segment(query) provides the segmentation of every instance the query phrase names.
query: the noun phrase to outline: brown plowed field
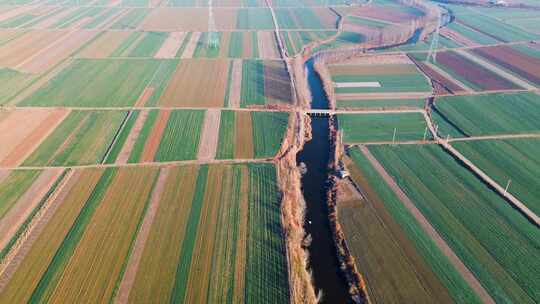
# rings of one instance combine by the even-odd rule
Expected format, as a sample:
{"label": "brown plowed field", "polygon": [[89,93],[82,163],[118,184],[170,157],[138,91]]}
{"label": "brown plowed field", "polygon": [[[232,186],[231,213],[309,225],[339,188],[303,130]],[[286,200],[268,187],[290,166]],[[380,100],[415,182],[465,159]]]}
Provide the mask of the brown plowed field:
{"label": "brown plowed field", "polygon": [[226,87],[228,83],[228,78],[229,60],[184,60],[179,63],[176,70],[172,76],[166,89],[157,104],[160,106],[211,107],[222,107],[224,102]]}
{"label": "brown plowed field", "polygon": [[16,163],[33,150],[60,121],[64,118],[68,111],[64,110],[13,110],[0,122],[0,163],[3,165]]}
{"label": "brown plowed field", "polygon": [[153,127],[148,139],[147,140],[141,156],[141,162],[150,162],[154,160],[155,153],[156,153],[159,147],[163,133],[167,125],[168,120],[170,115],[170,110],[164,110],[160,111],[156,120]]}
{"label": "brown plowed field", "polygon": [[242,60],[238,59],[233,61],[231,77],[229,93],[228,106],[230,108],[239,108],[240,106],[241,85],[242,77]]}
{"label": "brown plowed field", "polygon": [[116,163],[124,164],[127,163],[137,139],[140,133],[149,114],[149,110],[142,110],[139,115],[126,140],[117,158]]}
{"label": "brown plowed field", "polygon": [[186,47],[182,53],[181,56],[182,59],[188,59],[192,58],[198,42],[200,38],[201,34],[200,32],[193,32],[186,46]]}
{"label": "brown plowed field", "polygon": [[[40,123],[26,136],[18,138],[18,144],[12,146],[13,148],[2,160],[0,157],[0,166],[5,166],[9,167],[18,165],[36,149],[41,143],[63,120],[68,115],[70,111],[66,109],[59,109],[57,110],[53,110],[48,113],[43,120],[39,119]],[[18,130],[22,128],[20,127],[15,129]],[[6,133],[12,133],[11,131]],[[9,125],[4,127],[9,127]]]}
{"label": "brown plowed field", "polygon": [[520,87],[473,62],[453,52],[440,52],[437,56],[438,65],[442,65],[452,70],[462,78],[474,84],[482,90],[501,90],[520,89]]}
{"label": "brown plowed field", "polygon": [[529,56],[516,50],[509,46],[500,45],[502,46],[485,47],[473,49],[473,52],[487,59],[504,68],[509,70],[522,77],[540,86],[540,59]]}
{"label": "brown plowed field", "polygon": [[53,43],[68,33],[67,31],[31,31],[3,46],[0,50],[0,66],[13,68],[15,67]]}
{"label": "brown plowed field", "polygon": [[93,42],[88,46],[81,52],[80,51],[79,57],[88,58],[105,58],[109,56],[132,32],[126,31],[111,31],[105,33]]}
{"label": "brown plowed field", "polygon": [[261,31],[257,33],[257,40],[258,44],[259,56],[264,59],[275,59],[280,57],[277,47],[275,43],[274,32]]}
{"label": "brown plowed field", "polygon": [[442,94],[460,92],[466,91],[458,85],[453,82],[440,74],[422,62],[415,59],[411,57],[411,58],[423,73],[429,77],[435,84],[434,89],[435,94]]}
{"label": "brown plowed field", "polygon": [[236,130],[237,130],[235,146],[235,158],[240,159],[249,159],[253,158],[254,150],[253,140],[252,119],[250,112],[240,111],[236,113]]}
{"label": "brown plowed field", "polygon": [[30,57],[21,63],[17,68],[30,73],[41,73],[48,70],[66,58],[91,39],[99,32],[96,31],[73,31],[64,38],[52,44],[48,47]]}
{"label": "brown plowed field", "polygon": [[185,32],[172,32],[166,40],[158,51],[154,56],[154,58],[174,58],[176,54],[181,46],[185,38],[186,34]]}
{"label": "brown plowed field", "polygon": [[286,69],[284,62],[280,61],[265,61],[264,66],[264,89],[265,95],[270,102],[274,101],[277,102],[292,102],[292,95],[289,76]]}

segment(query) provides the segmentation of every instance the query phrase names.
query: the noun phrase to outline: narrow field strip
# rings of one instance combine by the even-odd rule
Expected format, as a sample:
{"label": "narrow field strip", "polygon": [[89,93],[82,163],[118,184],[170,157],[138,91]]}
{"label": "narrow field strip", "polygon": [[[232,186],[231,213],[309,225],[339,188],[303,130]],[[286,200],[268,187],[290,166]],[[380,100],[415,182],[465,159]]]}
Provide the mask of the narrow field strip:
{"label": "narrow field strip", "polygon": [[215,159],[217,149],[218,145],[221,111],[216,109],[210,109],[205,112],[204,123],[202,129],[198,151],[197,159],[204,161]]}
{"label": "narrow field strip", "polygon": [[240,108],[240,103],[242,76],[242,59],[235,59],[233,62],[231,75],[229,92],[228,105],[226,105],[230,108]]}
{"label": "narrow field strip", "polygon": [[128,159],[131,154],[138,137],[141,131],[150,112],[149,110],[143,110],[138,113],[135,123],[131,129],[130,128],[129,134],[124,142],[118,155],[116,159],[115,163],[123,164],[127,163]]}
{"label": "narrow field strip", "polygon": [[48,191],[62,172],[62,169],[51,170],[46,170],[42,172],[32,185],[0,219],[0,249],[3,249],[7,245],[18,229],[31,213]]}
{"label": "narrow field strip", "polygon": [[28,302],[31,298],[34,291],[41,279],[48,271],[50,263],[55,260],[58,262],[60,257],[55,258],[55,254],[63,242],[64,238],[68,236],[73,224],[77,222],[83,215],[80,214],[96,186],[104,170],[89,169],[91,170],[82,170],[76,184],[64,194],[57,197],[55,204],[59,204],[58,208],[43,229],[25,256],[16,271],[0,294],[0,300],[15,303]]}
{"label": "narrow field strip", "polygon": [[134,284],[137,271],[142,257],[146,242],[148,239],[159,205],[160,200],[165,187],[171,168],[163,168],[160,172],[156,183],[152,192],[149,204],[147,210],[133,246],[133,248],[125,269],[122,280],[118,288],[117,294],[115,298],[115,303],[127,303],[130,292]]}
{"label": "narrow field strip", "polygon": [[193,32],[187,45],[181,55],[180,58],[184,59],[188,59],[193,58],[193,56],[197,46],[197,42],[199,41],[201,34],[200,32]]}
{"label": "narrow field strip", "polygon": [[164,43],[154,56],[154,58],[165,59],[171,59],[175,57],[183,42],[186,35],[186,32],[172,32]]}
{"label": "narrow field strip", "polygon": [[155,155],[158,150],[170,116],[172,112],[168,110],[160,111],[153,126],[152,130],[149,135],[148,139],[145,143],[142,153],[140,161],[143,162],[153,161],[155,159]]}
{"label": "narrow field strip", "polygon": [[0,294],[9,282],[11,278],[23,261],[37,239],[57,210],[69,192],[80,178],[81,170],[71,170],[64,175],[66,176],[60,176],[61,181],[57,181],[60,183],[56,189],[51,188],[50,193],[43,205],[35,215],[28,223],[28,227],[24,231],[10,250],[3,259],[0,269]]}

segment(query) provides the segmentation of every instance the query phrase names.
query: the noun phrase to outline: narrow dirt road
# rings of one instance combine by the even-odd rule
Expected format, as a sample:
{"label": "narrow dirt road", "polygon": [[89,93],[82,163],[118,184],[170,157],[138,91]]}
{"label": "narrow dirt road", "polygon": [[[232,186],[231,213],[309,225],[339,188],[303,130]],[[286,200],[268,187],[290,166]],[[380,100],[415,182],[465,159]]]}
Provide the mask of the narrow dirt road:
{"label": "narrow dirt road", "polygon": [[360,150],[369,161],[374,168],[381,176],[417,221],[436,244],[441,251],[449,260],[456,269],[481,299],[485,303],[494,304],[495,302],[472,273],[469,270],[438,233],[424,216],[416,207],[412,201],[407,196],[399,187],[393,179],[386,171],[384,168],[365,146],[361,146]]}

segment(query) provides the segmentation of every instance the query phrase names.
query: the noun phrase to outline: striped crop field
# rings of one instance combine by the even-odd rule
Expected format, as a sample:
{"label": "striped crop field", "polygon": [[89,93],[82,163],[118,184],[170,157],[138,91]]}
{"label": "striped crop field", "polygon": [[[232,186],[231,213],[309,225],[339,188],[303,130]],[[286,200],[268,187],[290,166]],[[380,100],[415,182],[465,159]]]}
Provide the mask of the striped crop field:
{"label": "striped crop field", "polygon": [[481,303],[478,297],[440,249],[388,185],[358,148],[351,148],[350,157],[345,159],[347,167],[355,184],[362,190],[363,199],[339,202],[339,220],[355,259],[357,266],[365,277],[370,298],[375,303],[396,302]]}
{"label": "striped crop field", "polygon": [[524,93],[499,93],[476,95],[444,97],[437,98],[432,113],[435,122],[438,126],[438,132],[444,136],[459,137],[477,136],[501,134],[540,133],[540,101],[537,94],[526,92]]}
{"label": "striped crop field", "polygon": [[[158,169],[138,168],[127,168],[123,169],[106,169],[82,207],[77,206],[79,211],[75,219],[71,217],[71,225],[58,226],[64,231],[64,239],[52,236],[59,241],[49,257],[49,263],[39,265],[42,270],[41,277],[34,277],[31,284],[27,286],[25,294],[17,290],[10,294],[8,286],[1,296],[16,295],[37,302],[77,302],[83,299],[93,302],[108,302],[112,299],[125,267],[125,262],[131,250],[133,240],[136,235],[149,200],[150,194],[157,176]],[[88,196],[88,191],[82,191],[84,196]],[[23,280],[31,280],[27,275]],[[74,186],[73,191],[78,187],[79,183]],[[101,261],[97,265],[92,261]],[[30,269],[26,271],[34,272],[36,270]],[[96,179],[90,178],[94,184]],[[55,216],[49,224],[53,224]],[[74,210],[69,210],[75,216]],[[80,203],[80,199],[73,203]],[[27,257],[31,257],[31,250]],[[61,208],[66,205],[64,201]],[[13,279],[17,276],[15,272]]]}
{"label": "striped crop field", "polygon": [[76,59],[68,66],[43,86],[27,98],[21,101],[20,105],[29,106],[80,106],[84,107],[107,106],[133,106],[145,88],[149,84],[160,65],[160,60],[142,59]]}
{"label": "striped crop field", "polygon": [[537,155],[540,155],[540,141],[528,139],[516,139],[512,140],[479,141],[461,142],[456,142],[451,144],[483,171],[496,181],[500,185],[504,187],[510,182],[508,191],[519,199],[530,209],[538,215],[540,214],[540,202],[537,201],[540,196],[540,176],[536,173],[540,171],[540,160]]}
{"label": "striped crop field", "polygon": [[134,147],[129,156],[128,162],[132,163],[141,162],[166,161],[189,160],[196,159],[205,110],[164,110],[160,111],[156,110],[151,110],[148,115],[140,132],[137,137]]}
{"label": "striped crop field", "polygon": [[40,170],[32,170],[18,171],[15,170],[11,171],[0,171],[0,221],[8,211],[16,204],[19,199],[33,183],[41,172]]}
{"label": "striped crop field", "polygon": [[535,303],[540,299],[537,287],[540,283],[540,278],[536,275],[540,270],[540,234],[537,227],[529,221],[500,196],[485,185],[472,173],[465,168],[439,146],[435,145],[401,145],[397,146],[370,146],[369,149],[400,187],[487,291],[496,302]]}
{"label": "striped crop field", "polygon": [[220,125],[218,148],[216,157],[219,159],[237,159],[266,158],[275,156],[282,144],[288,124],[288,114],[283,112],[257,112],[235,111],[222,111]]}
{"label": "striped crop field", "polygon": [[52,166],[93,164],[100,163],[108,150],[123,120],[126,118],[127,112],[123,111],[73,111],[62,122],[39,146],[22,164],[26,166],[37,166],[48,165]]}
{"label": "striped crop field", "polygon": [[[185,303],[236,303],[243,302],[266,303],[270,302],[281,303],[288,300],[288,287],[287,274],[282,235],[267,228],[280,222],[279,201],[273,165],[226,166],[216,165],[199,167],[193,166],[176,167],[170,170],[142,256],[129,297],[129,302],[140,303],[158,299],[159,302]],[[167,237],[169,241],[163,243],[163,237]]]}
{"label": "striped crop field", "polygon": [[55,197],[57,208],[22,257],[22,262],[14,269],[0,295],[0,302],[11,303],[31,302],[72,303],[89,300],[93,303],[114,302],[145,303],[149,302],[196,303],[206,302],[213,303],[284,303],[289,301],[289,286],[284,237],[281,227],[280,194],[277,182],[276,169],[273,164],[251,164],[247,165],[197,165],[161,168],[76,169],[61,194]]}
{"label": "striped crop field", "polygon": [[2,83],[2,90],[0,90],[0,104],[6,103],[10,98],[14,97],[17,93],[28,85],[34,77],[30,74],[25,74],[15,70],[7,68],[0,68],[0,83]]}
{"label": "striped crop field", "polygon": [[252,105],[259,106],[271,103],[292,103],[292,95],[289,76],[284,62],[280,61],[264,60],[244,60],[242,66],[241,101],[242,107],[247,107]]}
{"label": "striped crop field", "polygon": [[343,142],[348,143],[375,142],[386,142],[394,140],[397,141],[410,141],[419,140],[430,139],[430,134],[426,131],[427,125],[423,116],[421,113],[384,113],[382,114],[339,114],[337,115],[340,128],[343,132]]}

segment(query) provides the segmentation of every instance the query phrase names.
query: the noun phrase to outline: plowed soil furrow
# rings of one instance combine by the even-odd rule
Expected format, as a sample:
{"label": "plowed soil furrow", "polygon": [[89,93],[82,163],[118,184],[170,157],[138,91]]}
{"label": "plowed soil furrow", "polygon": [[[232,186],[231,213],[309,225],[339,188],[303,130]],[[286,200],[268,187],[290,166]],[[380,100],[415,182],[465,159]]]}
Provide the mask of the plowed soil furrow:
{"label": "plowed soil furrow", "polygon": [[122,148],[117,158],[116,163],[122,164],[126,164],[133,149],[139,135],[149,114],[149,110],[141,110],[141,111]]}
{"label": "plowed soil furrow", "polygon": [[193,32],[189,41],[181,56],[182,59],[187,59],[192,58],[194,53],[197,46],[197,44],[201,35],[201,33],[199,32]]}
{"label": "plowed soil furrow", "polygon": [[15,167],[19,165],[42,143],[69,114],[71,110],[65,109],[59,109],[51,112],[45,120],[44,120],[27,136],[3,159],[0,162],[0,166]]}
{"label": "plowed soil furrow", "polygon": [[172,32],[154,56],[154,58],[166,59],[167,58],[174,58],[182,44],[186,35],[186,32]]}
{"label": "plowed soil furrow", "polygon": [[169,110],[163,110],[159,112],[159,113],[155,123],[145,145],[144,149],[142,153],[140,161],[143,162],[150,162],[154,160],[154,157],[159,147],[160,142],[168,121],[171,111]]}
{"label": "plowed soil furrow", "polygon": [[0,269],[0,293],[9,282],[9,281],[32,247],[32,246],[49,221],[55,213],[58,208],[62,203],[69,192],[77,182],[79,179],[81,172],[80,170],[76,171],[71,171],[64,179],[62,183],[50,197],[39,213],[35,217],[30,224],[27,232],[23,235],[19,241],[18,247],[12,250],[4,262],[5,268]]}
{"label": "plowed soil furrow", "polygon": [[203,129],[201,135],[199,146],[198,155],[198,160],[205,161],[215,159],[217,148],[219,136],[220,121],[220,117],[221,111],[218,109],[208,109],[205,114]]}
{"label": "plowed soil furrow", "polygon": [[61,169],[44,170],[32,185],[25,193],[5,215],[0,221],[0,248],[4,248],[14,235],[22,223],[25,221],[32,211],[39,203],[44,196],[52,186],[63,170]]}
{"label": "plowed soil furrow", "polygon": [[142,256],[145,245],[150,233],[151,228],[154,221],[160,200],[166,184],[170,169],[168,168],[163,168],[154,187],[146,213],[136,239],[127,265],[114,303],[127,303],[128,301],[129,294],[135,281],[136,275]]}

